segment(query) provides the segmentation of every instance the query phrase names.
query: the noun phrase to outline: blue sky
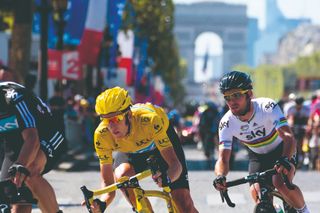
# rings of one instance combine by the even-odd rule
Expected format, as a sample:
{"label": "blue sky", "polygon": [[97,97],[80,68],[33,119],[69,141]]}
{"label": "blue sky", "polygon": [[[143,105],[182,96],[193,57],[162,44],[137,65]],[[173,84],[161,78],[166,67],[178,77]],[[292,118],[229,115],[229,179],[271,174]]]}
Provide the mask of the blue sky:
{"label": "blue sky", "polygon": [[[281,10],[286,17],[291,18],[300,18],[298,17],[310,18],[314,24],[320,24],[320,14],[319,10],[320,6],[320,0],[278,0],[278,5]],[[259,27],[264,29],[265,23],[265,8],[264,10],[265,4],[265,0],[220,0],[219,2],[233,3],[238,4],[247,4],[247,14],[251,17],[255,17],[259,19]],[[215,2],[219,0],[173,0],[174,3],[187,3],[204,2],[202,1],[211,2]]]}

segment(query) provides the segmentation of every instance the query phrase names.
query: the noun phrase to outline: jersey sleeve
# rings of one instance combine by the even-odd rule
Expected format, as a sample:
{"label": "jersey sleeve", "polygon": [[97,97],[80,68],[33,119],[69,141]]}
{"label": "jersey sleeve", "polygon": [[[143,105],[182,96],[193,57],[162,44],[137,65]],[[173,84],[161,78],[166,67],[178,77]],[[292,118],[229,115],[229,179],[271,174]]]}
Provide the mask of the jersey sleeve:
{"label": "jersey sleeve", "polygon": [[30,97],[28,98],[26,94],[20,92],[15,90],[11,90],[11,91],[7,93],[7,99],[8,97],[11,105],[12,105],[16,115],[20,129],[35,128],[36,128],[36,115],[34,114],[36,111],[36,104],[31,101]]}
{"label": "jersey sleeve", "polygon": [[100,164],[111,164],[113,163],[112,152],[112,147],[109,147],[108,144],[108,140],[111,140],[111,137],[108,137],[107,133],[106,135],[106,127],[102,128],[100,128],[98,127],[95,132],[94,135],[94,145],[97,156],[99,160]]}
{"label": "jersey sleeve", "polygon": [[265,103],[268,103],[264,106],[264,110],[269,114],[273,121],[273,123],[276,129],[278,129],[282,127],[283,126],[288,126],[288,124],[287,120],[278,104],[273,100],[272,99],[268,99],[270,100]]}
{"label": "jersey sleeve", "polygon": [[232,149],[232,141],[233,134],[231,133],[230,122],[226,117],[223,117],[220,122],[219,127],[219,150],[227,149],[230,150]]}
{"label": "jersey sleeve", "polygon": [[170,147],[172,147],[172,143],[169,138],[167,134],[167,130],[169,125],[169,122],[167,118],[165,118],[158,116],[154,116],[152,120],[153,129],[154,135],[154,141],[158,149],[161,150]]}

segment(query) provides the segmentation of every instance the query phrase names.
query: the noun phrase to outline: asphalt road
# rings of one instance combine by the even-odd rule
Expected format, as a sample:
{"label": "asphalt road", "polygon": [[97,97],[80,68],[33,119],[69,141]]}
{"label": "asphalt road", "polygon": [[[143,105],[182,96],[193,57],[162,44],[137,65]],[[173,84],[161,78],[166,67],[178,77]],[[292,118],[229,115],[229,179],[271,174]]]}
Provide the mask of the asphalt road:
{"label": "asphalt road", "polygon": [[[197,209],[202,213],[230,213],[234,212],[241,213],[245,213],[252,212],[254,207],[248,191],[248,185],[243,185],[229,189],[230,198],[237,205],[234,209],[221,202],[220,194],[212,188],[212,182],[214,175],[212,168],[213,162],[210,166],[203,156],[202,152],[198,150],[195,146],[186,146],[185,151],[189,172],[190,185],[191,193]],[[91,152],[81,152],[72,156],[73,161],[70,159],[61,164],[59,169],[53,171],[45,176],[53,186],[57,195],[59,203],[64,212],[77,213],[86,212],[85,208],[80,206],[82,199],[82,195],[80,189],[81,185],[86,185],[90,189],[97,189],[99,186],[99,181],[98,162]],[[320,212],[320,172],[312,171],[298,171],[296,176],[294,182],[301,187],[310,210],[314,213]],[[236,161],[235,170],[230,172],[228,179],[235,179],[247,175],[246,168],[247,168],[246,153],[242,151],[237,154]],[[109,207],[107,212],[118,213],[132,212],[129,205],[119,191],[114,201]],[[151,202],[154,206],[155,212],[165,213],[165,205],[163,201],[152,197]],[[151,180],[142,180],[141,185],[147,189],[158,189]],[[33,212],[41,212],[36,207]]]}

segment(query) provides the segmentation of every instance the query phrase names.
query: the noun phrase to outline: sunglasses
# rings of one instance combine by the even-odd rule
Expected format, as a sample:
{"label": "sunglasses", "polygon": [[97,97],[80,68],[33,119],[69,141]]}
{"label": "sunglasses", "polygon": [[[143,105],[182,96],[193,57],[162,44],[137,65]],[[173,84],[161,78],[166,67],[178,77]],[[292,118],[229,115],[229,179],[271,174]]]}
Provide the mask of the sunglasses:
{"label": "sunglasses", "polygon": [[117,124],[123,120],[124,120],[125,117],[127,113],[123,113],[115,116],[109,117],[104,117],[104,115],[101,115],[100,117],[108,126],[110,123]]}
{"label": "sunglasses", "polygon": [[243,97],[243,95],[247,93],[249,91],[247,90],[243,90],[245,91],[241,91],[233,93],[229,95],[225,95],[224,97],[225,101],[230,102],[228,101],[234,100],[238,100]]}

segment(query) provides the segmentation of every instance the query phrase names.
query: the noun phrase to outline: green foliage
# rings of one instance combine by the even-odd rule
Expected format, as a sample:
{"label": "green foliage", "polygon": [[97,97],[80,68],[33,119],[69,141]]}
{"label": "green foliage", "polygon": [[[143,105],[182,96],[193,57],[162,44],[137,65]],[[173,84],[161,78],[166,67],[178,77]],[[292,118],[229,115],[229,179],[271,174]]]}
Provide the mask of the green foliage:
{"label": "green foliage", "polygon": [[148,57],[152,60],[151,69],[154,74],[159,74],[163,79],[166,85],[169,87],[170,95],[174,100],[175,104],[181,103],[185,94],[183,86],[181,81],[185,74],[186,70],[180,62],[180,57],[173,32],[174,22],[174,5],[172,0],[131,0],[126,6],[123,16],[123,29],[134,29],[135,35],[141,38],[146,38],[148,41]]}
{"label": "green foliage", "polygon": [[290,65],[291,70],[296,73],[296,74],[298,77],[307,78],[320,78],[320,52],[315,52],[315,53],[309,56],[303,57],[298,58],[296,62]]}
{"label": "green foliage", "polygon": [[[250,74],[254,80],[254,87],[258,88],[256,92],[257,96],[267,96],[270,91],[271,97],[275,97],[275,99],[279,99],[285,93],[294,92],[298,86],[296,84],[298,79],[320,79],[320,52],[316,52],[311,55],[298,58],[295,62],[284,66],[270,65],[261,65],[255,69],[251,68],[246,65],[238,65],[234,67],[234,69],[246,72]],[[268,82],[268,78],[270,80],[267,86],[264,82]],[[278,82],[275,85],[274,82]],[[274,87],[270,87],[271,84]]]}

